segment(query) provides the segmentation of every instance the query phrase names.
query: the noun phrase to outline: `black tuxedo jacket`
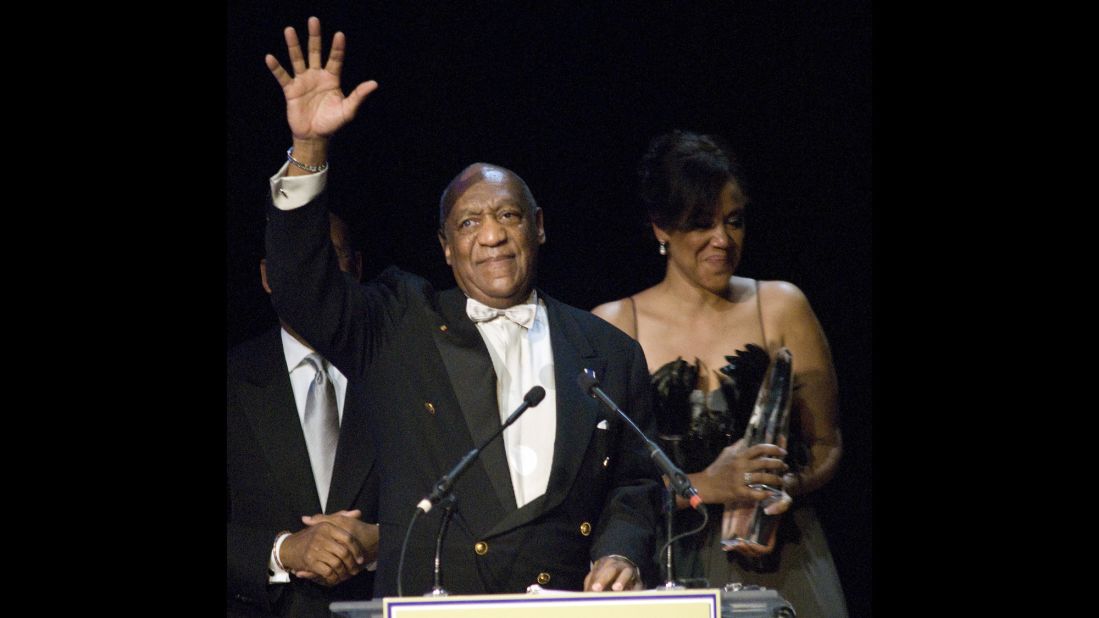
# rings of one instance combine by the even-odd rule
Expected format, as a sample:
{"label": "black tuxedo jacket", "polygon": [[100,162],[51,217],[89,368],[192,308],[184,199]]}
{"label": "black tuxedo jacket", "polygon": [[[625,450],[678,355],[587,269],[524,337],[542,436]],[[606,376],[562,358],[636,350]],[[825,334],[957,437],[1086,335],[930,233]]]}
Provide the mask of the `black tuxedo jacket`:
{"label": "black tuxedo jacket", "polygon": [[[308,205],[288,212],[269,207],[267,235],[267,268],[277,312],[346,375],[362,382],[369,427],[374,438],[381,478],[380,511],[381,536],[376,596],[396,595],[399,551],[417,504],[462,457],[500,427],[495,375],[488,350],[465,310],[466,296],[457,288],[438,293],[426,280],[391,267],[365,285],[340,276],[330,242],[323,194]],[[648,375],[643,352],[635,341],[594,315],[562,303],[540,292],[547,306],[555,371],[557,427],[552,468],[546,494],[517,509],[502,442],[496,439],[452,488],[458,504],[443,547],[443,586],[452,593],[521,592],[535,582],[547,588],[580,590],[592,560],[615,553],[633,560],[650,583],[658,575],[652,561],[662,483],[641,442],[618,417],[597,428],[603,417],[598,402],[581,392],[575,380],[584,368],[594,369],[605,391],[650,434],[653,426]],[[409,541],[402,581],[404,595],[420,595],[431,588],[434,541],[443,509],[437,507],[417,521]]]}
{"label": "black tuxedo jacket", "polygon": [[[293,532],[305,528],[300,516],[322,512],[289,377],[278,328],[236,347],[229,355],[227,377],[227,479],[228,497],[227,530],[228,610],[234,615],[329,616],[328,605],[332,600],[359,600],[371,598],[375,573],[365,571],[332,589],[292,577],[290,584],[268,584],[267,563],[274,539],[282,529]],[[349,379],[341,425],[327,512],[361,508],[363,521],[376,523],[378,511],[378,479],[373,445],[361,404],[365,400],[354,381]]]}

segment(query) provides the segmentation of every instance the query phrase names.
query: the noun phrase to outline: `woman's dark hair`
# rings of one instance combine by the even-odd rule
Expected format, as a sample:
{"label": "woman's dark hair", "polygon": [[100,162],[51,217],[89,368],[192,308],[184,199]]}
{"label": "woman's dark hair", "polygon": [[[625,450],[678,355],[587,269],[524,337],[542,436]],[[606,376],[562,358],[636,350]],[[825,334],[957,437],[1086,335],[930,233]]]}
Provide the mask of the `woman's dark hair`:
{"label": "woman's dark hair", "polygon": [[675,130],[652,139],[639,165],[640,197],[652,222],[662,229],[683,231],[711,227],[721,191],[727,182],[732,181],[743,191],[743,183],[732,152],[718,137],[679,130]]}

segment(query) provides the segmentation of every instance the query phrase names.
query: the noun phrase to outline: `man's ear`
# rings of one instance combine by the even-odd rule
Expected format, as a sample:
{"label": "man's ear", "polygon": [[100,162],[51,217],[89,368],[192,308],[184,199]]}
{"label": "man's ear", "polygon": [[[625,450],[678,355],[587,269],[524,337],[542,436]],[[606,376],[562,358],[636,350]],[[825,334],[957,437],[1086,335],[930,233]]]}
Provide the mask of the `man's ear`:
{"label": "man's ear", "polygon": [[444,253],[445,259],[447,264],[451,266],[451,253],[450,248],[443,230],[439,229],[437,233],[440,245]]}

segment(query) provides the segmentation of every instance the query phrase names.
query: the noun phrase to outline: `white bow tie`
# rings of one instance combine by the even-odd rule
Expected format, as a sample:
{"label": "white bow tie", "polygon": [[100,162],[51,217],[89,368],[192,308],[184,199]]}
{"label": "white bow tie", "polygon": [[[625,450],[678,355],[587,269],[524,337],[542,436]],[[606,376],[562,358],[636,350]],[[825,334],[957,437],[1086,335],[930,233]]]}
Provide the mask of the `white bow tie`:
{"label": "white bow tie", "polygon": [[505,309],[498,309],[490,307],[471,298],[467,298],[466,314],[475,322],[489,321],[501,316],[529,329],[533,326],[536,310],[536,305],[532,303],[516,305]]}

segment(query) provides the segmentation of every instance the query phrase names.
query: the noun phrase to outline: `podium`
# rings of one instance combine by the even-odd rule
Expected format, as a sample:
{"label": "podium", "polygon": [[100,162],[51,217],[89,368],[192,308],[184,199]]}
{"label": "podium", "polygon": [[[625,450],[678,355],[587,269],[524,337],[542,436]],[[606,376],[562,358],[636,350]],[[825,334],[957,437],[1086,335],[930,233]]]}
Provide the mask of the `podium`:
{"label": "podium", "polygon": [[544,591],[530,594],[454,595],[446,597],[389,597],[377,600],[333,602],[330,606],[332,614],[342,618],[668,618],[794,618],[795,612],[774,590],[760,589],[729,592],[717,589],[666,590],[587,593],[560,591]]}

